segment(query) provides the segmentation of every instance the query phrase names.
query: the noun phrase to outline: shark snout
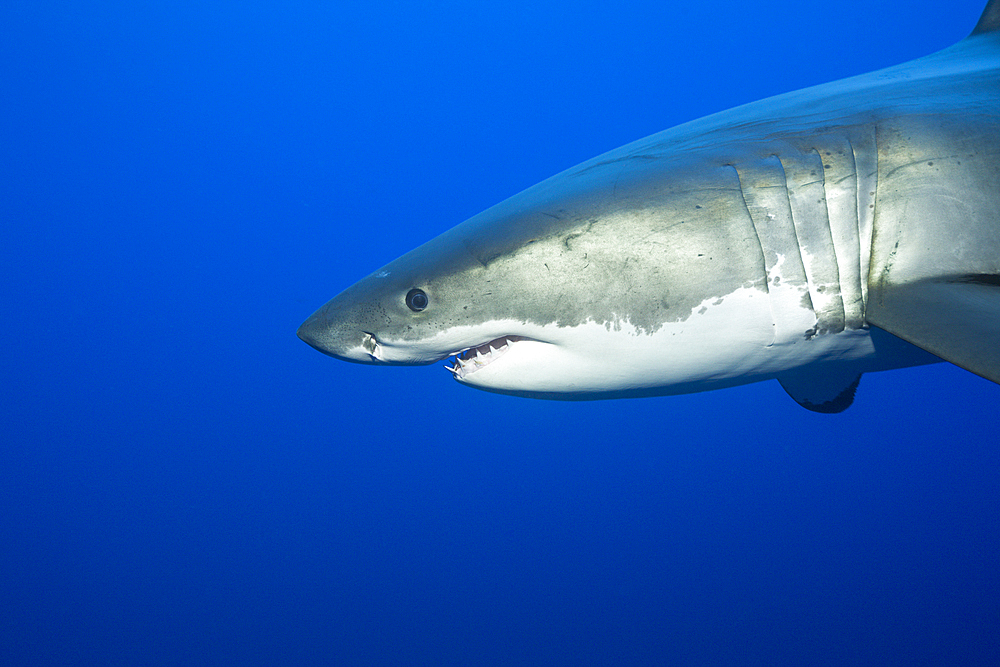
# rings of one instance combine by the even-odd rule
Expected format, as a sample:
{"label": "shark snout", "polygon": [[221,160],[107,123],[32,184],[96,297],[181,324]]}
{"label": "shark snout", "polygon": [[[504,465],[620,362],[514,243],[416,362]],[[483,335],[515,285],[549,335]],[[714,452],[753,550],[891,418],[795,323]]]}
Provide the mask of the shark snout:
{"label": "shark snout", "polygon": [[295,332],[297,336],[314,348],[333,357],[344,357],[337,340],[336,329],[331,326],[321,311],[317,311],[299,326],[299,330]]}
{"label": "shark snout", "polygon": [[343,360],[361,363],[377,363],[377,349],[373,336],[350,325],[331,320],[325,306],[312,315],[300,325],[296,333],[299,338],[315,349],[327,355]]}
{"label": "shark snout", "polygon": [[298,337],[303,341],[319,351],[328,354],[334,354],[330,349],[327,332],[329,328],[316,312],[302,323],[296,332]]}

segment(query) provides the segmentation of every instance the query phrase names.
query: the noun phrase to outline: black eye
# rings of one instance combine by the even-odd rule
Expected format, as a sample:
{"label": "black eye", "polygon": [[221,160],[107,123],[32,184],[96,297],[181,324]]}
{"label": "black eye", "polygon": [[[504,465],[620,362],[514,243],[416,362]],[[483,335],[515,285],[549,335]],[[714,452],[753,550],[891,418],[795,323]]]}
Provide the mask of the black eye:
{"label": "black eye", "polygon": [[408,308],[415,312],[423,311],[429,304],[429,300],[425,292],[417,287],[409,291],[405,297],[405,301]]}

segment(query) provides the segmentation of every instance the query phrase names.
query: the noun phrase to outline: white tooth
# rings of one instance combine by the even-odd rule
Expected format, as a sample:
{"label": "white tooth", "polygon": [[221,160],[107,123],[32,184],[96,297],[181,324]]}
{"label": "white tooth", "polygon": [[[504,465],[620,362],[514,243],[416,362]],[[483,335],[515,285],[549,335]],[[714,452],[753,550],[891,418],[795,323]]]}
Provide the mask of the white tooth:
{"label": "white tooth", "polygon": [[488,345],[490,354],[494,354],[498,351],[492,346],[492,343]]}
{"label": "white tooth", "polygon": [[445,368],[449,371],[455,375],[458,375],[458,369],[451,366],[446,365]]}

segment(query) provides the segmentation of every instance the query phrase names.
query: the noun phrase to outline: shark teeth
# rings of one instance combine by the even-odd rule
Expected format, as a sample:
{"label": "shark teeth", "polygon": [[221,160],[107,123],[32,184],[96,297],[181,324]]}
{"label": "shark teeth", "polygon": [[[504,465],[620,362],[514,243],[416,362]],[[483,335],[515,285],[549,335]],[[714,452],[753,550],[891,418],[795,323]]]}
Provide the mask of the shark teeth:
{"label": "shark teeth", "polygon": [[504,354],[509,348],[512,343],[521,338],[517,336],[504,336],[483,344],[456,352],[451,362],[445,366],[453,375],[457,379],[461,379],[488,365]]}

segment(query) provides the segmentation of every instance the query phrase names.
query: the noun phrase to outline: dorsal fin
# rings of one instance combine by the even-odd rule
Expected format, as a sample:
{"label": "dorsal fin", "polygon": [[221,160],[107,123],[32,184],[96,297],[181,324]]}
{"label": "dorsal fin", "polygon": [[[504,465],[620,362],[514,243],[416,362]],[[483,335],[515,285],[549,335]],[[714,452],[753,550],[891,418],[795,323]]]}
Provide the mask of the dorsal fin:
{"label": "dorsal fin", "polygon": [[971,36],[995,32],[1000,30],[1000,0],[989,0],[987,5],[976,26],[970,35]]}

